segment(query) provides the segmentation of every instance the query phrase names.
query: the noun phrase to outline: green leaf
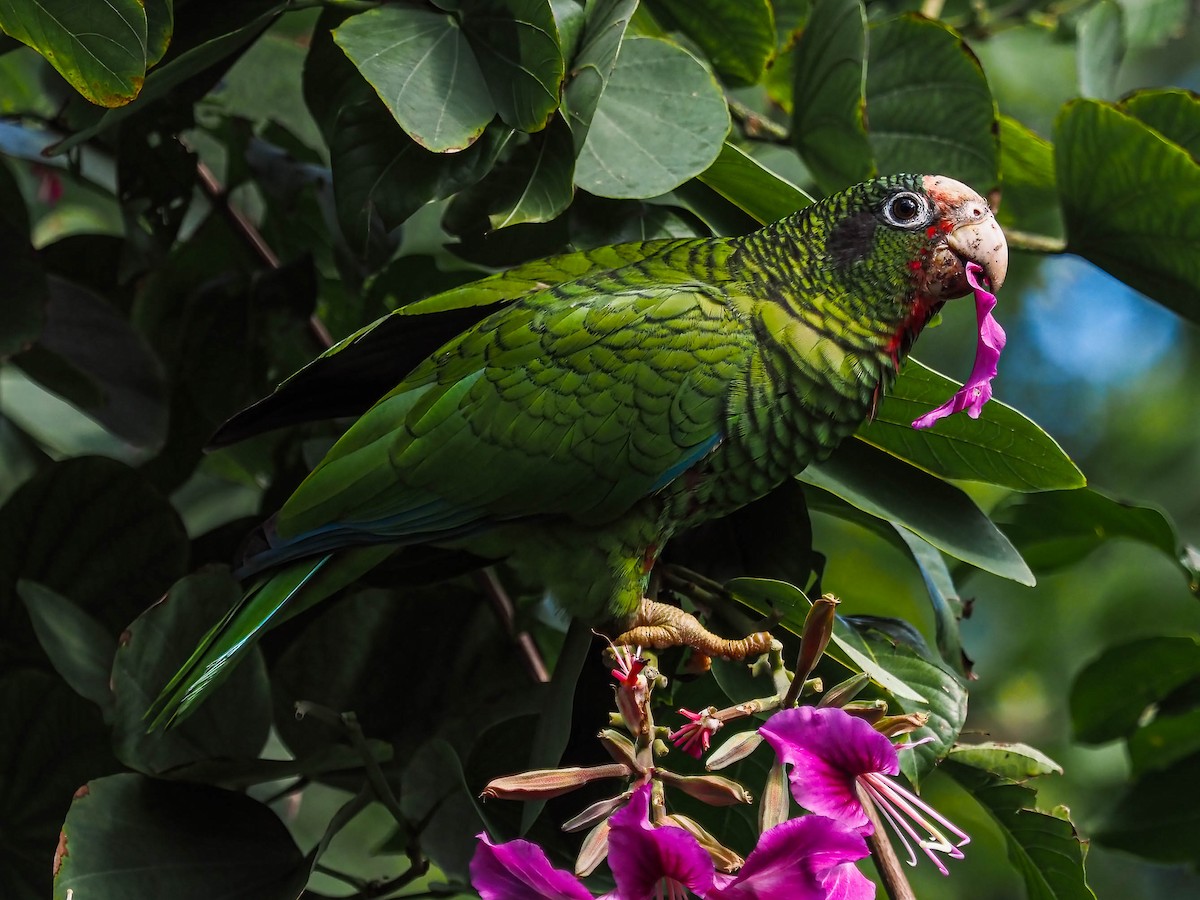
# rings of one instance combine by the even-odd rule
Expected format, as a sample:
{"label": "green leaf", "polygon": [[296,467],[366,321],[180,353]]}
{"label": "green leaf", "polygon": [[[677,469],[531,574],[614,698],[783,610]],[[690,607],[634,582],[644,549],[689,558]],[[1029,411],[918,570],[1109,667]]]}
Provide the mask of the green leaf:
{"label": "green leaf", "polygon": [[764,224],[774,222],[803,208],[814,201],[803,190],[768,169],[740,148],[726,141],[717,159],[699,176],[699,180]]}
{"label": "green leaf", "polygon": [[735,4],[723,0],[656,0],[649,5],[664,26],[671,30],[680,30],[702,50],[718,73],[732,86],[756,85],[762,78],[775,50],[775,25],[773,11],[769,0],[741,0]]}
{"label": "green leaf", "polygon": [[975,744],[960,744],[951,749],[947,758],[951,761],[985,771],[1015,782],[1047,774],[1062,774],[1063,768],[1039,750],[1023,744],[987,741]]}
{"label": "green leaf", "polygon": [[942,659],[958,674],[964,676],[970,676],[970,661],[963,650],[959,626],[963,605],[942,554],[932,545],[904,527],[896,525],[896,530],[908,548],[918,566],[924,580],[934,614],[938,651]]}
{"label": "green leaf", "polygon": [[[877,24],[871,28],[866,86],[870,144],[880,173],[923,172],[943,174],[961,180],[985,195],[999,183],[998,112],[978,59],[956,33],[939,22],[909,14]],[[913,100],[919,97],[919,112]]]}
{"label": "green leaf", "polygon": [[1056,166],[1068,236],[1068,249],[1089,259],[1113,275],[1193,321],[1200,321],[1200,255],[1193,251],[1200,242],[1200,218],[1178,212],[1200,206],[1200,164],[1187,150],[1120,109],[1091,100],[1078,100],[1067,104],[1055,123]]}
{"label": "green leaf", "polygon": [[915,418],[939,405],[956,391],[960,385],[914,360],[909,360],[892,389],[880,406],[874,421],[860,426],[856,438],[942,478],[984,482],[1022,491],[1041,491],[1082,487],[1086,482],[1082,473],[1052,438],[1017,410],[995,400],[987,404],[978,420],[956,415],[942,420],[932,429],[918,430],[910,425]]}
{"label": "green leaf", "polygon": [[708,168],[719,154],[730,125],[728,111],[721,88],[704,65],[680,47],[656,38],[634,37],[623,42],[620,55],[595,112],[576,163],[575,184],[599,196],[627,199],[657,196],[671,190]]}
{"label": "green leaf", "polygon": [[191,716],[169,730],[149,731],[146,713],[164,685],[170,680],[205,634],[241,598],[242,588],[227,573],[204,570],[176,582],[164,599],[137,618],[121,636],[112,671],[112,690],[115,697],[113,744],[118,757],[129,767],[150,775],[170,775],[171,769],[216,758],[257,759],[266,739],[271,720],[270,690],[260,652],[256,649],[231,672],[227,682]]}
{"label": "green leaf", "polygon": [[373,99],[343,108],[330,147],[335,203],[340,223],[352,248],[364,258],[372,247],[386,240],[389,232],[429,201],[446,196],[479,180],[489,171],[510,133],[493,131],[468,150],[448,155],[429,152],[396,127],[384,108]]}
{"label": "green leaf", "polygon": [[1200,778],[1200,753],[1196,753],[1163,770],[1146,774],[1132,782],[1096,830],[1094,838],[1102,844],[1160,862],[1197,864],[1200,860],[1200,847],[1195,838],[1200,829],[1200,807],[1195,803],[1192,789]]}
{"label": "green leaf", "polygon": [[68,900],[68,896],[112,900],[124,897],[170,897],[174,900],[233,900],[252,896],[257,900],[296,900],[308,879],[308,865],[280,819],[269,808],[244,795],[205,786],[164,782],[133,774],[120,774],[92,781],[78,792],[68,812],[55,861],[54,900]]}
{"label": "green leaf", "polygon": [[1064,806],[1049,813],[1036,809],[1036,791],[983,769],[961,764],[967,760],[947,759],[941,769],[965,788],[990,815],[1005,841],[1009,859],[1023,878],[1028,900],[1094,900],[1095,896],[1086,883],[1084,869],[1085,847],[1079,839]]}
{"label": "green leaf", "polygon": [[436,153],[463,149],[476,141],[496,112],[488,84],[468,40],[454,17],[434,10],[402,5],[386,5],[352,16],[334,31],[334,39],[373,87],[399,125],[419,145]]}
{"label": "green leaf", "polygon": [[637,0],[598,0],[587,5],[587,15],[578,52],[570,64],[571,76],[564,88],[562,106],[572,131],[577,155],[584,145],[598,104],[615,66],[628,23],[637,7]]}
{"label": "green leaf", "polygon": [[1059,202],[1055,171],[1053,145],[1013,118],[1002,115],[1000,119],[1000,167],[1002,183],[1001,203],[996,215],[1001,226],[1060,238],[1065,234]]}
{"label": "green leaf", "polygon": [[22,580],[17,583],[17,592],[24,604],[39,642],[55,669],[75,692],[94,703],[107,715],[113,707],[113,695],[110,686],[110,674],[118,642],[95,619],[62,595],[32,581]]}
{"label": "green leaf", "polygon": [[1035,584],[1033,574],[1009,540],[961,490],[860,442],[846,442],[825,462],[812,464],[799,475],[800,480],[833,493],[859,509],[879,518],[906,526],[943,552],[983,570],[1028,585]]}
{"label": "green leaf", "polygon": [[824,191],[831,192],[868,178],[876,172],[871,141],[867,137],[864,114],[865,107],[867,35],[865,10],[861,0],[816,0],[806,25],[793,52],[794,67],[792,128],[791,139]]}
{"label": "green leaf", "polygon": [[30,243],[28,214],[19,187],[8,166],[0,160],[0,255],[5,265],[5,313],[0,319],[0,361],[28,346],[38,337],[43,324],[47,290],[46,275]]}
{"label": "green leaf", "polygon": [[147,68],[155,65],[163,58],[170,44],[174,28],[174,17],[173,0],[145,0],[144,5],[147,22],[147,38],[146,42],[147,58]]}
{"label": "green leaf", "polygon": [[1189,14],[1189,0],[1117,0],[1124,14],[1125,32],[1130,48],[1155,47],[1183,34]]}
{"label": "green leaf", "polygon": [[1034,571],[1048,573],[1080,561],[1111,538],[1123,538],[1138,541],[1161,551],[1182,570],[1193,593],[1200,592],[1200,575],[1194,558],[1182,544],[1174,526],[1164,513],[1155,509],[1130,505],[1107,497],[1094,490],[1045,493],[1018,498],[997,510],[994,518],[1017,547]]}
{"label": "green leaf", "polygon": [[0,29],[43,55],[77,91],[93,103],[106,107],[122,106],[134,99],[142,88],[148,63],[147,40],[147,14],[140,0],[107,0],[103,3],[86,3],[75,0],[0,0]]}
{"label": "green leaf", "polygon": [[1111,0],[1100,0],[1083,14],[1077,26],[1077,63],[1080,92],[1082,96],[1100,99],[1112,99],[1115,94],[1117,73],[1125,51],[1121,8]]}
{"label": "green leaf", "polygon": [[531,132],[543,129],[558,106],[564,73],[563,55],[560,50],[555,19],[548,0],[464,0],[461,6],[462,24],[501,119],[515,129]]}
{"label": "green leaf", "polygon": [[447,741],[434,737],[424,744],[412,757],[404,773],[400,795],[402,808],[408,821],[422,823],[421,846],[446,874],[466,878],[469,861],[477,844],[473,834],[483,830],[491,830],[464,776],[462,762],[455,748]]}
{"label": "green leaf", "polygon": [[185,569],[189,549],[182,523],[168,501],[136,470],[115,461],[97,457],[79,457],[48,466],[23,485],[0,511],[0,647],[26,654],[34,643],[26,615],[13,588],[22,577],[69,597],[115,636],[135,615],[160,596]]}
{"label": "green leaf", "polygon": [[152,453],[162,448],[167,432],[167,392],[164,369],[142,336],[104,298],[81,286],[50,275],[44,327],[36,345],[61,360],[60,365],[39,365],[39,355],[18,355],[13,361],[46,387],[62,395],[117,437]]}
{"label": "green leaf", "polygon": [[45,900],[52,891],[50,859],[73,793],[86,781],[120,769],[109,748],[107,731],[97,708],[68,687],[49,671],[8,667],[0,677],[0,820],[5,824],[0,843],[0,895],[7,900]]}
{"label": "green leaf", "polygon": [[1133,116],[1171,141],[1187,150],[1195,161],[1200,162],[1200,95],[1190,91],[1179,89],[1155,89],[1134,92],[1120,101],[1119,108],[1124,112]]}
{"label": "green leaf", "polygon": [[1194,754],[1200,754],[1200,708],[1194,708],[1177,715],[1168,715],[1159,710],[1154,719],[1138,729],[1129,737],[1128,747],[1131,764],[1134,775],[1165,769]]}
{"label": "green leaf", "polygon": [[1148,708],[1178,688],[1200,678],[1200,639],[1193,637],[1152,637],[1137,640],[1108,648],[1080,672],[1072,686],[1070,701],[1073,734],[1076,740],[1091,744],[1101,743],[1132,734]]}

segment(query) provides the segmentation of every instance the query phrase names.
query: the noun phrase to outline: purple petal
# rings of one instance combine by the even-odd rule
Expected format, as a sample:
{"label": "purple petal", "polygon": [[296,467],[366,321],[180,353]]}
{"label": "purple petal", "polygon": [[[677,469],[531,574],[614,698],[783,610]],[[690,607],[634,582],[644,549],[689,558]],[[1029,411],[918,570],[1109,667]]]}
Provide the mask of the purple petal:
{"label": "purple petal", "polygon": [[787,821],[765,832],[737,875],[724,881],[706,900],[829,900],[872,900],[875,886],[856,869],[854,861],[868,856],[868,849],[860,833],[831,819],[813,814]]}
{"label": "purple petal", "polygon": [[898,756],[890,741],[864,721],[835,708],[800,707],[783,711],[773,716],[759,730],[784,763],[791,765],[790,779],[792,795],[800,805],[814,813],[836,819],[848,826],[870,833],[872,827],[856,793],[856,777],[873,772],[896,774],[899,770]]}
{"label": "purple petal", "polygon": [[593,900],[593,894],[571,873],[552,867],[541,847],[528,841],[516,840],[496,845],[484,833],[476,835],[480,842],[470,864],[471,883],[484,900]]}
{"label": "purple petal", "polygon": [[950,400],[913,421],[912,426],[918,429],[930,428],[937,420],[964,410],[972,418],[978,418],[984,405],[992,398],[991,382],[997,373],[999,359],[1006,342],[1005,332],[991,313],[996,304],[996,297],[981,285],[978,278],[983,269],[973,261],[966,264],[966,279],[974,290],[979,333],[973,369],[966,383]]}
{"label": "purple petal", "polygon": [[627,806],[610,817],[609,848],[608,860],[617,885],[617,895],[623,900],[648,900],[663,878],[672,879],[700,896],[705,896],[713,884],[714,867],[710,856],[686,830],[675,826],[654,827],[648,822],[651,786],[647,783],[635,790]]}

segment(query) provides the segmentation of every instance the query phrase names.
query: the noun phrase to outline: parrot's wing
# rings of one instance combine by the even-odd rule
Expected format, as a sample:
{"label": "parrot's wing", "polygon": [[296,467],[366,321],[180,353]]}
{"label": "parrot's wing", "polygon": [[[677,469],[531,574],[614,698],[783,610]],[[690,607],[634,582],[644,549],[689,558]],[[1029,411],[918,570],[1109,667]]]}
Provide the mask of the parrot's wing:
{"label": "parrot's wing", "polygon": [[267,431],[299,423],[360,415],[399,382],[427,356],[450,339],[484,319],[501,306],[546,288],[653,258],[680,246],[686,240],[660,240],[597,248],[534,261],[412,303],[376,320],[339,342],[281,383],[274,392],[224,422],[209,440],[209,449],[225,446]]}
{"label": "parrot's wing", "polygon": [[725,294],[705,283],[641,288],[573,286],[575,296],[547,290],[503,309],[442,348],[371,409],[341,439],[283,507],[275,523],[280,541],[295,546],[297,556],[367,539],[429,541],[476,530],[498,521],[560,514],[595,524],[607,521],[671,481],[718,446],[727,426],[727,396],[757,349],[751,331],[735,316]]}

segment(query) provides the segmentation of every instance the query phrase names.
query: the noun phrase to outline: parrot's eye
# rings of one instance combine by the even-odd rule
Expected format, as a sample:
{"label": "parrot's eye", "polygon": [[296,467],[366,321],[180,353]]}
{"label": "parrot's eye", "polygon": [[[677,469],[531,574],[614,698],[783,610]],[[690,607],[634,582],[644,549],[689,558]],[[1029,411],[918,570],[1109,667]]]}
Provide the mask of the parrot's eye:
{"label": "parrot's eye", "polygon": [[883,206],[883,217],[891,224],[903,227],[916,225],[923,222],[927,209],[927,205],[923,198],[916,194],[909,192],[903,192],[890,197]]}

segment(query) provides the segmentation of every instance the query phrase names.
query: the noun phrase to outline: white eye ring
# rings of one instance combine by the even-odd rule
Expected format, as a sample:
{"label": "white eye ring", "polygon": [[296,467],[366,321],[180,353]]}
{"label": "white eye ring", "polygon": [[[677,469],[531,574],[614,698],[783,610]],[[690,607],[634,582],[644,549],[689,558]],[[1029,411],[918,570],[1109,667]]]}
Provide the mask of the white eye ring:
{"label": "white eye ring", "polygon": [[915,228],[924,224],[929,214],[929,205],[925,198],[918,194],[907,191],[896,194],[888,198],[883,205],[882,212],[884,219],[891,225],[903,228]]}

